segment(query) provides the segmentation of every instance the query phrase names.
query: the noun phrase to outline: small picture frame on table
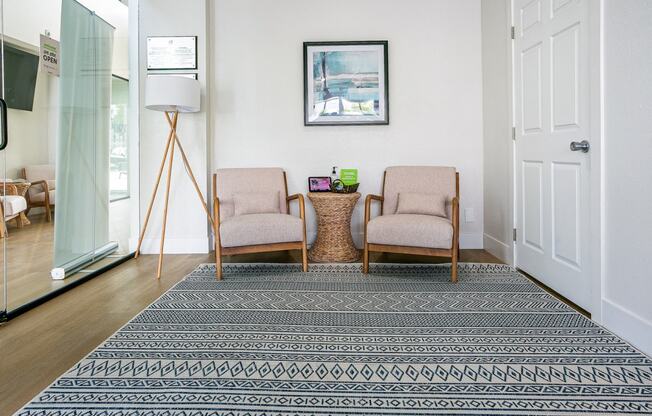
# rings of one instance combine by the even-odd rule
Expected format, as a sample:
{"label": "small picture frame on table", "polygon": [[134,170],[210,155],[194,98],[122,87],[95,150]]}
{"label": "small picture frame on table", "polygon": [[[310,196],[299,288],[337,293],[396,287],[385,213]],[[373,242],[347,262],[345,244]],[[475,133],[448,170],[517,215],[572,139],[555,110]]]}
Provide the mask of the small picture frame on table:
{"label": "small picture frame on table", "polygon": [[331,192],[331,178],[327,176],[325,177],[308,177],[309,192]]}

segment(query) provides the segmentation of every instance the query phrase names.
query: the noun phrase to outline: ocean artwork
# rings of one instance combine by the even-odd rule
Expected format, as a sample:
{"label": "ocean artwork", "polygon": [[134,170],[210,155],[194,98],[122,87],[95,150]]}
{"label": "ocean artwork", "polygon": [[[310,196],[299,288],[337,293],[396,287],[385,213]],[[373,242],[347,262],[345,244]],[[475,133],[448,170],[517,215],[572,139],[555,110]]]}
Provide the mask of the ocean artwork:
{"label": "ocean artwork", "polygon": [[387,63],[387,42],[313,42],[304,44],[305,101],[305,125],[345,125],[368,124],[388,124]]}

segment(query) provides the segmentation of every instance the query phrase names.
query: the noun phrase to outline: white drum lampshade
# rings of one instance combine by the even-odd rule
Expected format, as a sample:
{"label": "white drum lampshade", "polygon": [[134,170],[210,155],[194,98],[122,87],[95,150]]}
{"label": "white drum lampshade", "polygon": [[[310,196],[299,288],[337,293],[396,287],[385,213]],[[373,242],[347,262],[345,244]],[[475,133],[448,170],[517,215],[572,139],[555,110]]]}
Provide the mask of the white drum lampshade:
{"label": "white drum lampshade", "polygon": [[200,86],[198,80],[179,76],[157,76],[147,76],[145,96],[145,107],[152,110],[161,111],[186,113],[199,112],[201,99]]}

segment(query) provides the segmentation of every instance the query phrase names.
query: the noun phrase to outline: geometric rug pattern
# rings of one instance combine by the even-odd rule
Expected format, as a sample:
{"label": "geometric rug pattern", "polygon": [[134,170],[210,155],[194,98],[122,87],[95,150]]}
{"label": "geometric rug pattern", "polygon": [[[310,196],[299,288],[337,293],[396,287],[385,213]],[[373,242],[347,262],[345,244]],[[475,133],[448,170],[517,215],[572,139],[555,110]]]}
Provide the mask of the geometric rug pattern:
{"label": "geometric rug pattern", "polygon": [[216,281],[213,264],[201,265],[19,411],[18,415],[235,415],[365,415],[498,414],[503,415],[652,414],[652,361],[622,340],[540,289],[509,266],[492,264],[460,264],[458,284],[450,283],[450,265],[416,265],[374,264],[368,277],[361,274],[361,265],[311,265],[308,274],[293,264],[225,264],[223,281]]}

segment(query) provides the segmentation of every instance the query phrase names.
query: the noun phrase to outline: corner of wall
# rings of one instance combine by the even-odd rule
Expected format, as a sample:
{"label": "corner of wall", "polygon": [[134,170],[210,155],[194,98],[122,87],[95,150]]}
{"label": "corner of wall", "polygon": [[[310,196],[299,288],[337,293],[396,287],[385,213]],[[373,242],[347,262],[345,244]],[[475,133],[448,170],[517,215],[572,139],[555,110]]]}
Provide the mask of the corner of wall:
{"label": "corner of wall", "polygon": [[507,264],[514,264],[513,246],[511,244],[507,244],[501,241],[486,233],[483,236],[483,243],[484,249],[495,257],[501,260]]}

